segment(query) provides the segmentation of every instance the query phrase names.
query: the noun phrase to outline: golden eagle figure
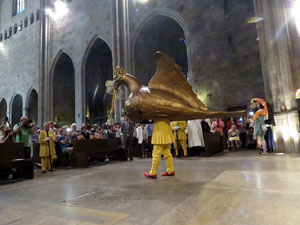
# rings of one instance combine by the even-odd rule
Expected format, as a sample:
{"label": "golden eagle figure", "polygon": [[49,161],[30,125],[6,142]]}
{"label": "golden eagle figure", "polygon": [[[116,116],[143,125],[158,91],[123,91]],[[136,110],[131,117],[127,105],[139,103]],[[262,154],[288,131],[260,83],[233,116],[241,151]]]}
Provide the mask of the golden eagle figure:
{"label": "golden eagle figure", "polygon": [[119,86],[123,84],[127,86],[130,92],[129,97],[125,104],[125,110],[127,114],[133,121],[138,122],[150,120],[165,119],[173,120],[177,121],[221,117],[228,117],[241,115],[245,113],[244,111],[230,112],[221,112],[208,110],[205,104],[198,99],[191,86],[186,80],[186,78],[181,69],[172,58],[158,51],[154,56],[156,62],[157,68],[155,75],[152,78],[147,86],[143,86],[134,76],[127,74],[124,69],[117,69],[116,74],[113,80],[115,88],[119,88]]}

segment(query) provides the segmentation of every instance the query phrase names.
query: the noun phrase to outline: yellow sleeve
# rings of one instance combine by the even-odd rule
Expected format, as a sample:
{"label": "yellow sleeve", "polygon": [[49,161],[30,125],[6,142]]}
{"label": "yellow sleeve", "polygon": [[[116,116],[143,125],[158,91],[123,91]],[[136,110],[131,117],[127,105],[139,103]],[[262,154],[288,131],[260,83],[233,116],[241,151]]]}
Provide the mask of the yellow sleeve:
{"label": "yellow sleeve", "polygon": [[177,121],[173,121],[172,120],[171,125],[172,130],[175,130],[175,126],[178,126]]}
{"label": "yellow sleeve", "polygon": [[182,130],[185,130],[187,126],[187,122],[185,121],[181,121],[179,125]]}
{"label": "yellow sleeve", "polygon": [[47,136],[46,131],[40,131],[39,137],[39,141],[41,144],[45,144],[47,141],[46,140]]}

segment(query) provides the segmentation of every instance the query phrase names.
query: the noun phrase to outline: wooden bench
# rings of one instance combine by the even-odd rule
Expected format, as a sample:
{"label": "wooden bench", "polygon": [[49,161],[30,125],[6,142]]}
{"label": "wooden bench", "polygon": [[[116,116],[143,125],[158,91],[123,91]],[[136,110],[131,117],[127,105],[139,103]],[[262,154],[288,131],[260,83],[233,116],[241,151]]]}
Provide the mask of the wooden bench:
{"label": "wooden bench", "polygon": [[4,144],[0,144],[0,177],[3,178],[7,178],[11,173],[13,176],[13,178],[22,178],[33,179],[34,177],[34,168],[33,161],[30,157],[30,159],[24,159],[24,147],[23,143],[2,143]]}
{"label": "wooden bench", "polygon": [[78,140],[73,142],[73,144],[72,165],[76,167],[87,167],[88,165],[89,159],[94,159],[98,161],[104,161],[107,157],[111,158],[115,158],[119,160],[123,160],[124,158],[124,151],[122,147],[121,140],[120,138],[114,138],[112,139],[104,139],[82,140]]}
{"label": "wooden bench", "polygon": [[219,133],[204,132],[205,150],[205,151],[200,154],[201,156],[208,157],[217,153],[223,152],[223,144],[221,140],[222,137],[221,137]]}

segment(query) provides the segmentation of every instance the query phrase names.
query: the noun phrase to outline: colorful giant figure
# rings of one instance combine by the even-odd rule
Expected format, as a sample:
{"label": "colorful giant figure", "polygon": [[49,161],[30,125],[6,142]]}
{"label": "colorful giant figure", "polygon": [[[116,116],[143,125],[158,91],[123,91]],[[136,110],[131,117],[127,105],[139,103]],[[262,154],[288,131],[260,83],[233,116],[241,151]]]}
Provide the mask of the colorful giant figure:
{"label": "colorful giant figure", "polygon": [[255,111],[255,113],[253,117],[254,123],[254,134],[257,138],[258,141],[261,145],[261,150],[262,148],[261,154],[267,154],[267,148],[266,143],[264,137],[266,131],[265,120],[269,119],[268,118],[268,110],[266,102],[262,99],[258,98],[255,98],[251,100],[251,109],[252,107]]}

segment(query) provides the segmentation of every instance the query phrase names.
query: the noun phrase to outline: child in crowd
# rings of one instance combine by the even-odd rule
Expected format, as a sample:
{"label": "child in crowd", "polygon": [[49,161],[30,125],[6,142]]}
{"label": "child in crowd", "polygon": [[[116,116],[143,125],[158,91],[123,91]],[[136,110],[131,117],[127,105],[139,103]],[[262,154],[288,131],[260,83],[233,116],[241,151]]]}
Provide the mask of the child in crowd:
{"label": "child in crowd", "polygon": [[239,143],[240,139],[239,136],[239,132],[236,125],[232,125],[231,129],[228,132],[229,148],[230,149],[234,147],[234,142],[236,146],[236,148],[239,148]]}

